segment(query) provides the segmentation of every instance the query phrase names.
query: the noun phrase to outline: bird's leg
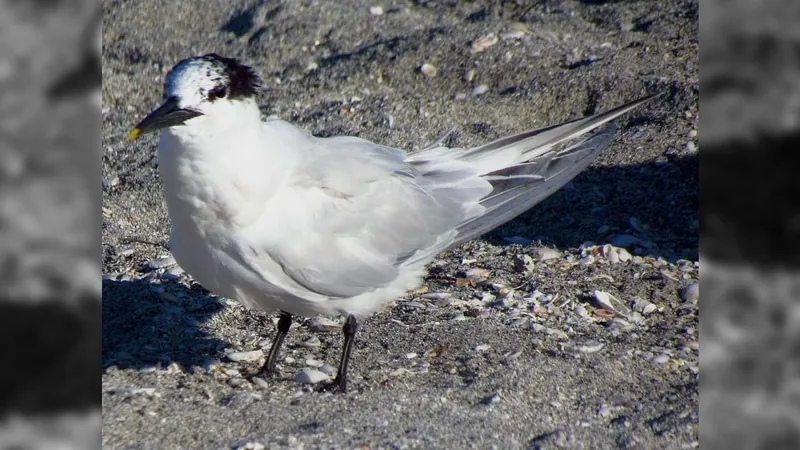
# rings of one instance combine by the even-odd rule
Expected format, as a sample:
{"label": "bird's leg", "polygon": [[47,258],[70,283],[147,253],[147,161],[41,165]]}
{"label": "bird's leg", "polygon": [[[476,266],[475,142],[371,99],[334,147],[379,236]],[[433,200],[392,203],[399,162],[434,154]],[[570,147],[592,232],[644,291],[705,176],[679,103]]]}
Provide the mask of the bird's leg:
{"label": "bird's leg", "polygon": [[274,374],[278,356],[284,340],[291,326],[292,320],[292,315],[284,311],[281,311],[278,323],[276,335],[271,348],[265,365],[262,371],[263,374],[267,376]]}
{"label": "bird's leg", "polygon": [[348,364],[354,340],[358,327],[357,319],[352,315],[348,315],[348,316],[343,327],[344,341],[342,355],[336,377],[333,382],[329,387],[334,389],[338,389],[341,392],[346,392],[347,386],[347,374]]}

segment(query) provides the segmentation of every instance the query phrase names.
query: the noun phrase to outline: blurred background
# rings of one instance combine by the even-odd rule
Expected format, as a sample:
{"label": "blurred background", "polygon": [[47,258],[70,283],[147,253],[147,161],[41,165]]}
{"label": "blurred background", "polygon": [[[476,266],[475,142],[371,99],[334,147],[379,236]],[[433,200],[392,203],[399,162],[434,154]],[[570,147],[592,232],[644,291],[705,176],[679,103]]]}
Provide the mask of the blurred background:
{"label": "blurred background", "polygon": [[798,170],[800,166],[800,2],[781,0],[714,0],[701,2],[701,142],[704,148],[701,160],[701,281],[703,297],[701,328],[701,360],[703,376],[701,387],[701,441],[704,448],[747,449],[800,448],[800,214]]}
{"label": "blurred background", "polygon": [[99,141],[101,73],[99,59],[102,16],[99,2],[88,0],[0,0],[0,268],[0,362],[0,449],[76,449],[99,448],[101,426],[99,373],[101,349],[99,254]]}

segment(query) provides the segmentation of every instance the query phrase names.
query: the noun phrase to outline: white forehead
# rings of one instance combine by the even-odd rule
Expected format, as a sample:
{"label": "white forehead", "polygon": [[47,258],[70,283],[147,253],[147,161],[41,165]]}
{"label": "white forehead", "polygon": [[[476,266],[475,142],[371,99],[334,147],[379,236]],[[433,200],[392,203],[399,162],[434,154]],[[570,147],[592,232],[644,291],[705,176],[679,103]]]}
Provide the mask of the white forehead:
{"label": "white forehead", "polygon": [[165,97],[176,96],[183,102],[198,102],[206,99],[208,92],[217,87],[226,83],[226,75],[224,69],[207,60],[197,58],[182,61],[170,70],[166,78],[164,91]]}

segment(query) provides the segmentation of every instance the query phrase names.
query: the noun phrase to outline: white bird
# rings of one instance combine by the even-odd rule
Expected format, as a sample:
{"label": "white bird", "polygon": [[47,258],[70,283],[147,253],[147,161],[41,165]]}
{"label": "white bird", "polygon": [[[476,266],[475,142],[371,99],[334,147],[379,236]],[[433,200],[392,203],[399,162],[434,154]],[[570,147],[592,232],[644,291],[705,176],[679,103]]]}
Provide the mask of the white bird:
{"label": "white bird", "polygon": [[[346,391],[348,361],[359,321],[422,283],[426,265],[440,252],[481,235],[513,219],[563,186],[590,164],[612,139],[616,127],[608,122],[652,98],[641,99],[601,114],[511,136],[474,148],[431,148],[411,154],[355,137],[319,138],[282,120],[263,120],[255,98],[261,81],[251,68],[230,58],[209,54],[181,60],[166,75],[163,104],[142,120],[129,134],[128,141],[150,131],[161,130],[158,146],[159,167],[172,226],[170,248],[177,262],[205,288],[220,296],[237,300],[248,307],[280,312],[278,330],[263,371],[272,374],[293,315],[345,315],[343,354],[335,380],[328,387]],[[602,125],[606,125],[586,140],[556,147]]]}

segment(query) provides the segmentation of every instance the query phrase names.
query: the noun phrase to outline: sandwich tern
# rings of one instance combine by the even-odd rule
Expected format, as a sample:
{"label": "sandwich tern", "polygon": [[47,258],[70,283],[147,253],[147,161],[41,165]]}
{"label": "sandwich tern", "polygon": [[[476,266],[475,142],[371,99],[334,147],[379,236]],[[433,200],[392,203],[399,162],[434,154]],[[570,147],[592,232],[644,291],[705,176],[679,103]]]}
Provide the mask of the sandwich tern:
{"label": "sandwich tern", "polygon": [[[248,307],[280,312],[277,332],[263,369],[265,376],[275,372],[277,358],[294,316],[344,315],[344,342],[336,379],[324,387],[346,391],[348,363],[359,321],[422,283],[426,265],[441,252],[477,237],[517,217],[570,181],[593,161],[614,137],[616,128],[611,121],[656,96],[643,98],[593,116],[510,136],[473,148],[429,148],[412,154],[355,137],[320,138],[283,120],[262,120],[256,97],[261,81],[251,67],[214,53],[180,60],[166,75],[162,105],[145,117],[128,135],[128,140],[159,130],[158,157],[172,229],[169,246],[178,264],[210,292],[239,301]],[[573,139],[600,128],[585,140]]]}

